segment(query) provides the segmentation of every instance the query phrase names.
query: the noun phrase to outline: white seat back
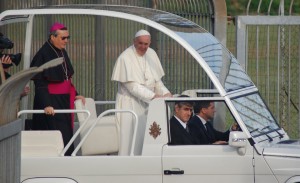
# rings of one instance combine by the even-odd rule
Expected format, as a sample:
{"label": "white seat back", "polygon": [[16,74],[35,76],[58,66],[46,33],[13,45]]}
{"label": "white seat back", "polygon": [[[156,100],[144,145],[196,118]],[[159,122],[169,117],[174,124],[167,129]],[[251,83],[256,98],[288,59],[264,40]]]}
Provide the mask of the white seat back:
{"label": "white seat back", "polygon": [[182,91],[182,95],[188,95],[190,97],[197,97],[197,92],[194,90],[187,90],[183,92]]}
{"label": "white seat back", "polygon": [[62,151],[64,147],[61,131],[22,131],[21,134],[21,156],[24,157],[42,157],[55,156],[59,156]]}
{"label": "white seat back", "polygon": [[[105,116],[98,121],[97,124],[83,144],[81,148],[82,155],[94,155],[111,154],[116,154],[119,150],[119,139],[117,123],[115,119],[115,114],[110,116]],[[84,106],[80,100],[76,100],[75,103],[76,109],[85,109],[90,111],[91,115],[86,125],[80,133],[80,137],[84,137],[87,132],[92,124],[97,120],[96,106],[94,100],[91,98],[86,98],[86,102]],[[77,113],[78,118],[79,122],[79,125],[82,125],[86,118],[86,114],[82,113]]]}
{"label": "white seat back", "polygon": [[[97,118],[97,114],[94,100],[91,98],[85,98],[85,104],[84,106],[81,100],[77,100],[75,101],[75,105],[76,109],[85,109],[89,111],[90,113],[90,120],[95,119]],[[83,121],[87,118],[87,114],[85,113],[77,113],[77,116],[80,123],[85,122]]]}

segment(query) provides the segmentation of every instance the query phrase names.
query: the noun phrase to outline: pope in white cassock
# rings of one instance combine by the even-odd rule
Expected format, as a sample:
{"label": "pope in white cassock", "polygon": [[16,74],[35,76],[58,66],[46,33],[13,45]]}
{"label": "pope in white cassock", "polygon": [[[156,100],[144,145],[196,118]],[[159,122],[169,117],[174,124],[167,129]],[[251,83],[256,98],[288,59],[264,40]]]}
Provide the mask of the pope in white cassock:
{"label": "pope in white cassock", "polygon": [[[118,90],[116,98],[116,109],[122,109],[133,110],[138,116],[139,123],[138,124],[137,136],[140,137],[144,135],[146,124],[146,120],[148,105],[151,100],[158,97],[172,97],[172,95],[168,89],[164,85],[160,79],[165,75],[159,59],[155,51],[151,48],[149,48],[151,41],[151,37],[149,32],[145,30],[140,30],[135,35],[134,44],[125,50],[118,58],[115,64],[112,76],[112,80],[118,82]],[[122,139],[120,139],[120,148],[119,155],[129,155],[133,132],[133,116],[128,113],[117,113],[117,119],[121,127],[120,131]],[[143,143],[143,139],[136,138],[136,145],[135,154],[141,154],[141,147]],[[126,138],[121,134],[126,133]]]}

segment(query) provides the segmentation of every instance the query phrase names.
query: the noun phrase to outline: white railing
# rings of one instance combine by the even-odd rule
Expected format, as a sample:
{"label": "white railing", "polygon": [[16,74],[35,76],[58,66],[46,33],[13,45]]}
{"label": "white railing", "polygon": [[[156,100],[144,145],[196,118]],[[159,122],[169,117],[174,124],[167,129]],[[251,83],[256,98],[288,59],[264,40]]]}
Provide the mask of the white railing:
{"label": "white railing", "polygon": [[[132,111],[130,110],[124,110],[110,109],[101,113],[93,123],[74,150],[71,156],[76,156],[76,154],[83,144],[94,128],[100,120],[101,118],[110,113],[125,113],[123,112],[131,113],[134,117],[135,118],[134,123],[134,129],[133,138],[131,146],[130,155],[132,156],[134,155],[134,151],[136,138],[137,129],[138,119],[137,115]],[[87,113],[87,117],[82,124],[74,134],[68,143],[64,148],[60,154],[60,156],[64,156],[65,153],[68,149],[73,143],[89,120],[91,113],[87,110],[54,110],[55,113]],[[40,114],[45,113],[44,110],[23,110],[18,112],[18,117],[23,114],[34,113]]]}
{"label": "white railing", "polygon": [[[137,129],[138,119],[137,115],[132,111],[130,110],[124,110],[110,109],[101,113],[93,123],[87,132],[83,137],[71,155],[72,156],[76,156],[76,154],[83,144],[94,128],[100,120],[101,118],[110,113],[123,113],[125,112],[130,113],[134,116],[135,120],[134,127],[133,139],[132,141],[130,154],[131,156],[134,155],[134,151],[136,138]],[[80,128],[77,130],[73,137],[75,139],[78,135],[80,130],[85,126],[86,120],[81,126],[80,124]],[[68,144],[69,145],[71,145],[72,138]],[[78,134],[75,134],[77,133],[78,131]]]}
{"label": "white railing", "polygon": [[[78,136],[79,132],[87,122],[90,117],[91,114],[90,113],[88,110],[74,110],[67,109],[63,110],[54,110],[54,113],[86,113],[88,115],[83,124],[76,132],[70,140],[69,142],[64,148],[60,154],[60,156],[64,156],[64,155],[67,150],[71,145],[74,141],[77,136]],[[19,111],[17,115],[18,117],[23,114],[31,114],[35,113],[36,114],[41,114],[46,112],[43,110],[21,110],[23,111]],[[75,135],[76,133],[76,137]]]}

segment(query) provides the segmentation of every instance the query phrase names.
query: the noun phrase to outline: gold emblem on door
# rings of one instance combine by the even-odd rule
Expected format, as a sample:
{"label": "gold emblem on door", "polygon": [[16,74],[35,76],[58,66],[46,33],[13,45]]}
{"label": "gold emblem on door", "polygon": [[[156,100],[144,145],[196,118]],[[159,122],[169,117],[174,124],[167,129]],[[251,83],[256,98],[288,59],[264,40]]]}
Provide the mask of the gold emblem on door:
{"label": "gold emblem on door", "polygon": [[149,134],[155,139],[161,134],[161,129],[159,125],[154,121],[152,125],[150,126],[149,130],[150,130]]}

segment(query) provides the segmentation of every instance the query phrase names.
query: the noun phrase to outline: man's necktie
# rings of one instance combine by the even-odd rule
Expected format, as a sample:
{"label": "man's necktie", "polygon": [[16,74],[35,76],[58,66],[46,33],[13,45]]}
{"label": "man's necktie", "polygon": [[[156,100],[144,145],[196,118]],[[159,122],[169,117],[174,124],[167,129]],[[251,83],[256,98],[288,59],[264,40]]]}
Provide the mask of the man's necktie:
{"label": "man's necktie", "polygon": [[188,125],[186,125],[186,130],[189,134],[189,131],[190,133]]}
{"label": "man's necktie", "polygon": [[209,124],[208,123],[207,121],[205,124],[205,125],[207,133],[210,139],[211,137],[212,139],[212,131]]}
{"label": "man's necktie", "polygon": [[205,125],[207,130],[207,134],[209,138],[211,143],[213,143],[215,141],[215,137],[214,133],[210,124],[207,123],[209,123],[208,121]]}

